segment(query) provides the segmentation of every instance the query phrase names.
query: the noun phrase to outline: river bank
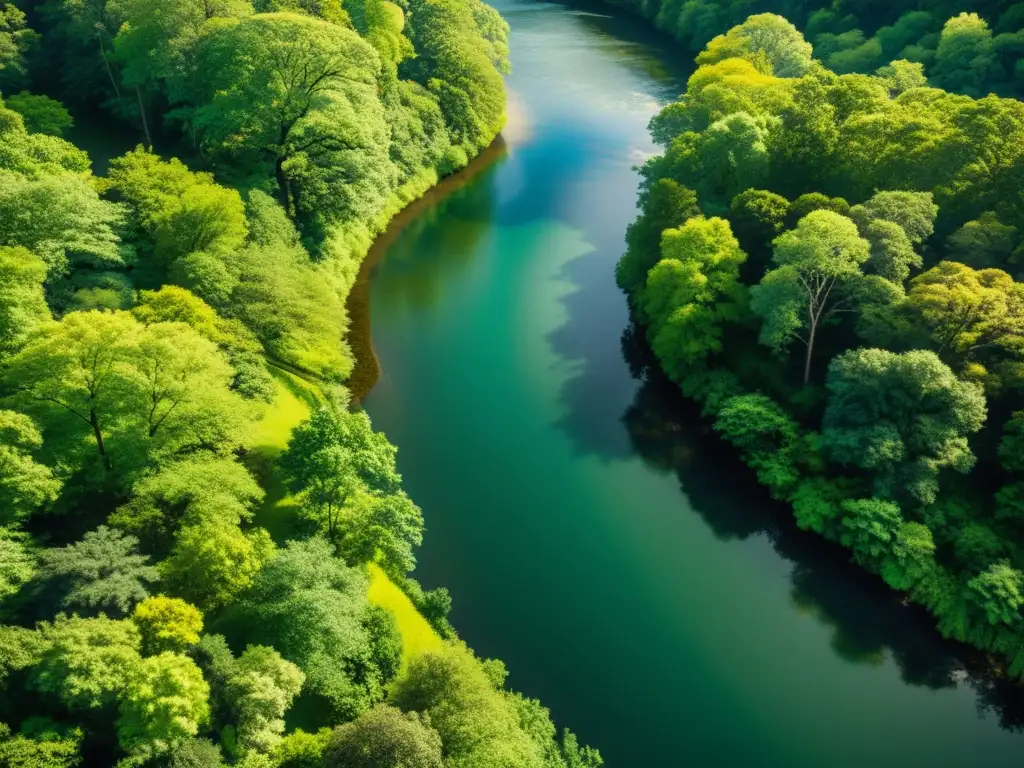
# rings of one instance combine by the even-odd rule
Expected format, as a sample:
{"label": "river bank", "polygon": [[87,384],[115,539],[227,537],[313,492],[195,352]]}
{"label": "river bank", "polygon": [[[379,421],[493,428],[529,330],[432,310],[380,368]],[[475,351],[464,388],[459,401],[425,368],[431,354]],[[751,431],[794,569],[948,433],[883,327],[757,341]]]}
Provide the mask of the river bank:
{"label": "river bank", "polygon": [[637,177],[631,168],[653,151],[646,124],[659,107],[682,92],[687,74],[678,54],[639,19],[582,6],[505,0],[498,5],[512,26],[512,87],[531,120],[529,137],[503,158],[408,221],[377,261],[369,285],[373,343],[384,373],[365,399],[365,409],[399,447],[399,466],[411,495],[423,509],[428,531],[415,576],[427,587],[445,584],[453,595],[452,622],[471,646],[508,662],[513,687],[541,700],[604,754],[608,765],[932,766],[1016,765],[1024,754],[1013,696],[997,680],[973,675],[973,664],[877,583],[815,537],[795,529],[673,387],[663,388],[632,337],[626,303],[611,277],[634,206]]}

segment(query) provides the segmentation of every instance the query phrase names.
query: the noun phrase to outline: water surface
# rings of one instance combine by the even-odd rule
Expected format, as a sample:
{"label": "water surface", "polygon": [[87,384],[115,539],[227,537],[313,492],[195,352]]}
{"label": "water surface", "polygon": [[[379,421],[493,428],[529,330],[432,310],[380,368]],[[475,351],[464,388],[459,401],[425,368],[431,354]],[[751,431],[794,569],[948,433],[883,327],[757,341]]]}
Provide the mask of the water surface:
{"label": "water surface", "polygon": [[1014,728],[1013,693],[966,674],[957,648],[940,641],[927,620],[846,561],[846,554],[796,530],[671,388],[645,368],[645,351],[628,333],[628,309],[612,278],[626,226],[635,214],[636,165],[653,152],[645,126],[660,104],[682,92],[687,72],[683,60],[637,20],[579,6],[504,0],[497,5],[511,24],[513,114],[505,152],[450,195],[425,205],[389,245],[371,283],[372,333],[382,377],[364,403],[375,422],[397,445],[407,489],[424,510],[428,530],[416,575],[426,586],[447,585],[454,598],[453,622],[472,648],[508,662],[511,686],[541,700],[614,768],[665,766],[1005,766],[1024,764],[1024,742]]}

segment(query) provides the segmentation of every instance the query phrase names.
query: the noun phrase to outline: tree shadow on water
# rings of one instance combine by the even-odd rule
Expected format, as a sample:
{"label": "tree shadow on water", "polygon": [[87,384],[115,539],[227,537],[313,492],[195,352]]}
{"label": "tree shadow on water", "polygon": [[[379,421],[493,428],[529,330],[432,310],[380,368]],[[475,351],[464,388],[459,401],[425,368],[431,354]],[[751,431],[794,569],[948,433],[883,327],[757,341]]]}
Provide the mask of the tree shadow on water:
{"label": "tree shadow on water", "polygon": [[633,401],[622,417],[634,449],[648,465],[676,475],[693,508],[720,540],[743,540],[760,534],[768,538],[776,553],[790,563],[791,599],[795,606],[829,628],[833,652],[849,663],[878,665],[888,657],[894,662],[904,683],[936,690],[970,686],[976,694],[979,714],[993,715],[1004,729],[1024,732],[1024,688],[992,673],[992,665],[976,650],[940,637],[932,617],[920,607],[904,603],[901,595],[887,588],[881,580],[852,563],[846,550],[795,526],[789,506],[773,500],[725,443],[718,439],[695,405],[659,369],[640,331],[631,325],[622,336],[622,353],[633,375],[641,382]]}
{"label": "tree shadow on water", "polygon": [[561,386],[558,398],[562,413],[554,425],[570,437],[576,450],[582,454],[595,455],[606,461],[627,459],[635,453],[628,435],[614,415],[630,399],[635,383],[623,367],[616,340],[627,318],[624,298],[609,277],[613,273],[608,264],[615,257],[609,249],[591,251],[566,263],[557,276],[573,288],[559,299],[568,319],[547,336],[547,342],[562,364],[573,369]]}

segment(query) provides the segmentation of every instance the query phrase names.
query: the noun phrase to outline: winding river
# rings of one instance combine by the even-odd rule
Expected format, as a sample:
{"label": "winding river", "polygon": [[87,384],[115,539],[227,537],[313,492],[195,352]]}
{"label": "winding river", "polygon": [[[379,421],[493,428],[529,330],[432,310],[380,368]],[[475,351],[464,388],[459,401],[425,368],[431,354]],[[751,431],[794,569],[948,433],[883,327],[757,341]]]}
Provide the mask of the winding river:
{"label": "winding river", "polygon": [[710,434],[673,389],[646,368],[644,348],[630,335],[625,301],[613,283],[613,268],[634,210],[637,164],[653,151],[645,126],[660,105],[683,91],[688,65],[640,22],[596,7],[504,0],[497,4],[512,27],[511,117],[504,144],[458,183],[415,209],[387,242],[370,284],[372,335],[382,374],[364,403],[375,422],[400,448],[399,463],[409,491],[424,510],[428,531],[416,574],[426,587],[448,585],[454,598],[453,623],[477,653],[507,661],[512,687],[539,698],[584,741],[600,748],[610,768],[697,766],[830,766],[1007,766],[1024,764],[1017,693],[968,671],[961,649],[940,641],[928,620],[846,562],[845,554],[799,532]]}

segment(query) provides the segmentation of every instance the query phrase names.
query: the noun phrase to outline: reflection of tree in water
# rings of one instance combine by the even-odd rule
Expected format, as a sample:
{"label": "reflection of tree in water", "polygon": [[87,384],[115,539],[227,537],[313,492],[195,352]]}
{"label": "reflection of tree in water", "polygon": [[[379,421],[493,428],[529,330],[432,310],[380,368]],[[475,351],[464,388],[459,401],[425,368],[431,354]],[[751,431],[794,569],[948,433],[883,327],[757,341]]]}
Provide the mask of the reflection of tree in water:
{"label": "reflection of tree in water", "polygon": [[460,272],[477,253],[480,241],[492,227],[496,202],[495,161],[505,156],[503,146],[501,154],[490,159],[491,164],[472,177],[472,181],[452,191],[446,191],[440,200],[416,208],[415,215],[402,225],[401,233],[386,247],[386,261],[378,267],[378,274],[374,277],[373,298],[374,306],[377,310],[398,304],[422,310],[437,305],[442,299],[453,272]]}
{"label": "reflection of tree in water", "polygon": [[791,562],[791,599],[795,605],[832,629],[831,646],[840,657],[852,663],[878,665],[889,655],[894,661],[904,682],[936,690],[970,684],[977,694],[979,711],[993,714],[1005,729],[1024,730],[1024,689],[988,674],[984,659],[971,649],[942,639],[934,628],[934,621],[922,608],[903,604],[900,595],[888,589],[880,580],[850,562],[847,551],[795,526],[788,506],[773,501],[726,444],[718,440],[698,410],[656,366],[641,332],[631,325],[623,334],[623,355],[633,375],[642,382],[623,418],[634,447],[646,463],[664,472],[675,472],[693,507],[720,540],[742,540],[759,533],[768,537],[777,553]]}
{"label": "reflection of tree in water", "polygon": [[571,9],[579,12],[577,17],[590,34],[599,37],[608,49],[607,54],[643,78],[659,86],[665,99],[675,99],[688,78],[696,68],[692,56],[664,34],[653,29],[650,23],[634,14],[614,8],[599,0],[568,0],[564,4]]}

